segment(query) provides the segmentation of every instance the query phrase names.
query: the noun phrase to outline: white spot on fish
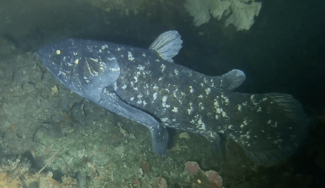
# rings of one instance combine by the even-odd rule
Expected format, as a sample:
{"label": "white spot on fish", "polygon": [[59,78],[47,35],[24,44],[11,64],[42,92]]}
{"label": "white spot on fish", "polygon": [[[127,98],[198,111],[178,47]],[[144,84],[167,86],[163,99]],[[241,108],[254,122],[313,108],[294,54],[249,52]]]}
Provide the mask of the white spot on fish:
{"label": "white spot on fish", "polygon": [[190,93],[193,93],[194,89],[193,90],[192,86],[189,86],[190,90]]}
{"label": "white spot on fish", "polygon": [[165,95],[162,99],[162,102],[165,103],[166,102],[168,97],[166,96]]}
{"label": "white spot on fish", "polygon": [[166,116],[165,118],[161,118],[162,123],[163,122],[167,122],[169,120]]}
{"label": "white spot on fish", "polygon": [[174,72],[176,76],[179,74],[178,70],[176,69],[175,68]]}
{"label": "white spot on fish", "polygon": [[[197,125],[201,127],[197,127],[201,130],[206,130],[206,126],[204,122],[202,121],[201,116],[197,122]],[[198,118],[197,115],[196,118]]]}
{"label": "white spot on fish", "polygon": [[77,59],[73,62],[76,64],[80,63],[79,62],[79,59]]}
{"label": "white spot on fish", "polygon": [[208,82],[206,78],[204,76],[204,83],[207,84]]}
{"label": "white spot on fish", "polygon": [[226,97],[225,100],[226,105],[228,105],[229,101],[228,97],[227,99]]}
{"label": "white spot on fish", "polygon": [[215,98],[214,101],[214,105],[215,107],[219,107],[219,104],[217,100]]}
{"label": "white spot on fish", "polygon": [[205,89],[206,95],[209,95],[211,91],[211,89],[209,88],[207,88]]}
{"label": "white spot on fish", "polygon": [[192,106],[192,103],[190,101],[189,105],[190,103],[190,109],[189,107],[188,111],[189,116],[193,111],[194,110]]}
{"label": "white spot on fish", "polygon": [[166,68],[167,67],[163,64],[160,65],[162,66],[160,66],[162,70],[160,71],[164,72]]}
{"label": "white spot on fish", "polygon": [[127,87],[125,84],[120,88],[124,89],[128,88]]}
{"label": "white spot on fish", "polygon": [[204,108],[203,103],[201,101],[198,105],[201,110],[205,109]]}
{"label": "white spot on fish", "polygon": [[119,71],[120,71],[120,68],[109,68],[110,70],[114,72]]}
{"label": "white spot on fish", "polygon": [[157,99],[157,93],[156,91],[153,95],[153,100]]}
{"label": "white spot on fish", "polygon": [[98,62],[98,59],[92,58],[88,58],[91,60],[95,62]]}
{"label": "white spot on fish", "polygon": [[176,99],[177,97],[177,93],[178,89],[176,89],[173,91],[173,95]]}
{"label": "white spot on fish", "polygon": [[134,99],[134,97],[131,97],[130,100],[133,101]]}
{"label": "white spot on fish", "polygon": [[103,50],[109,47],[107,45],[103,45],[102,47],[102,51]]}
{"label": "white spot on fish", "polygon": [[238,104],[238,111],[241,111],[241,106],[242,105]]}
{"label": "white spot on fish", "polygon": [[232,125],[228,125],[228,129],[233,129],[235,127]]}
{"label": "white spot on fish", "polygon": [[168,109],[169,105],[166,105],[166,102],[168,97],[166,96],[165,95],[162,99],[162,105],[163,107],[167,107]]}
{"label": "white spot on fish", "polygon": [[145,66],[138,65],[137,68],[138,70],[143,71],[145,68]]}
{"label": "white spot on fish", "polygon": [[134,58],[131,52],[128,51],[128,60],[130,61],[134,61]]}
{"label": "white spot on fish", "polygon": [[143,55],[141,56],[146,57],[146,54],[144,53],[141,54]]}
{"label": "white spot on fish", "polygon": [[177,107],[175,107],[172,109],[172,113],[173,112],[177,113],[178,111]]}
{"label": "white spot on fish", "polygon": [[228,105],[229,101],[229,99],[222,94],[221,97],[222,98],[223,98],[226,105]]}

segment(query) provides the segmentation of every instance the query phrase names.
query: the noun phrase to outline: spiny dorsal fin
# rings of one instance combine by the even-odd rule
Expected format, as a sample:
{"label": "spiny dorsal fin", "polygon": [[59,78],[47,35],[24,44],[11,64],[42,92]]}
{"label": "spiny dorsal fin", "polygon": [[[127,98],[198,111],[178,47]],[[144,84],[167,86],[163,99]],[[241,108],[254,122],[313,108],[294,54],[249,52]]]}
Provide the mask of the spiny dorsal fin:
{"label": "spiny dorsal fin", "polygon": [[167,31],[159,35],[155,41],[150,45],[149,49],[151,49],[157,52],[161,58],[167,61],[172,62],[173,62],[173,59],[172,58],[177,55],[179,51],[182,47],[182,42],[181,37],[177,31],[173,30],[169,31]]}

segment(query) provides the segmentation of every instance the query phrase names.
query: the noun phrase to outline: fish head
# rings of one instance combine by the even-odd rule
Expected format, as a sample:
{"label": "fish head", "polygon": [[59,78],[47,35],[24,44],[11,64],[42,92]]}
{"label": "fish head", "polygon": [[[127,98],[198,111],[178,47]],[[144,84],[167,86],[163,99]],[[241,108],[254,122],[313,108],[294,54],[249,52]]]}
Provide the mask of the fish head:
{"label": "fish head", "polygon": [[43,46],[39,51],[39,56],[42,63],[51,73],[51,74],[67,87],[81,96],[96,100],[99,98],[102,91],[105,87],[113,85],[119,76],[120,72],[120,69],[116,59],[113,54],[108,54],[105,50],[105,43],[101,42],[78,39],[68,39],[62,41],[56,42]]}

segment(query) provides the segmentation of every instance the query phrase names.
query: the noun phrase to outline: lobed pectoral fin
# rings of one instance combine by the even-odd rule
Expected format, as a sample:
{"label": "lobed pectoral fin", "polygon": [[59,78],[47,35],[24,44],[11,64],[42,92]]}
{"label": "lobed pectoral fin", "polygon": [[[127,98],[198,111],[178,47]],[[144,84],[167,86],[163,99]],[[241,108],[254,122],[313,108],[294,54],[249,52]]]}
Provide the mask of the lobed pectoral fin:
{"label": "lobed pectoral fin", "polygon": [[103,90],[100,101],[98,101],[98,104],[112,112],[125,117],[129,119],[137,122],[145,126],[150,130],[152,141],[152,145],[155,152],[159,155],[163,155],[166,153],[168,141],[169,138],[167,129],[158,122],[155,118],[148,114],[138,109],[131,106],[124,101],[116,94],[114,90],[108,87]]}

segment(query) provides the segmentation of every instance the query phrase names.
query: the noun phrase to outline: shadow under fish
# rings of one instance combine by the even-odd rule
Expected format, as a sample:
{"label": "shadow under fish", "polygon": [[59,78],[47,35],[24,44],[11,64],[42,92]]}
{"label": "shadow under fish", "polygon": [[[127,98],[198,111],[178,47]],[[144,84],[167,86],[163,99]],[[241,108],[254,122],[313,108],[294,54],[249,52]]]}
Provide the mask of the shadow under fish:
{"label": "shadow under fish", "polygon": [[137,122],[147,127],[151,133],[153,150],[159,155],[165,155],[169,137],[166,127],[197,133],[207,138],[214,146],[217,152],[221,152],[219,134],[238,143],[252,160],[261,164],[271,164],[293,154],[299,147],[308,133],[308,120],[299,102],[287,94],[278,93],[256,94],[249,94],[232,92],[244,82],[245,78],[243,71],[235,69],[221,76],[208,76],[174,63],[172,58],[177,55],[182,46],[182,40],[177,31],[168,31],[163,33],[150,45],[149,49],[144,49],[107,42],[77,39],[68,39],[46,45],[39,50],[40,59],[50,72],[67,87],[79,95],[115,113]]}

